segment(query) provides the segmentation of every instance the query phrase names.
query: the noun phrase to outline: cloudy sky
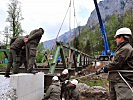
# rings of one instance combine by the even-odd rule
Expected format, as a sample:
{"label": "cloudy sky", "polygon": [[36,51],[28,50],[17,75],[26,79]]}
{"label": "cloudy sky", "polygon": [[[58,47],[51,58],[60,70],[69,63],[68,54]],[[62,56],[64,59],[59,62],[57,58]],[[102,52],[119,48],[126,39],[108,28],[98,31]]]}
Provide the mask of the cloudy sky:
{"label": "cloudy sky", "polygon": [[[21,21],[23,31],[24,29],[26,33],[24,34],[29,34],[30,31],[37,28],[41,27],[44,28],[45,32],[45,33],[42,38],[41,41],[45,41],[47,40],[54,39],[57,35],[62,22],[63,22],[63,17],[64,19],[67,10],[69,6],[70,0],[18,0],[21,2],[22,17],[25,19]],[[93,0],[74,0],[76,18],[79,26],[80,25],[84,25],[86,24],[91,12],[94,8],[94,5]],[[9,26],[9,24],[6,20],[8,13],[7,14],[9,0],[0,0],[0,31],[2,32],[6,26]],[[65,32],[69,31],[69,16],[70,14],[68,13],[60,33],[59,35],[63,34]],[[76,27],[77,25],[74,26],[74,22],[73,20],[74,16],[73,13],[71,15],[71,28]],[[73,5],[72,8],[71,12],[73,12]],[[98,2],[102,0],[97,0]],[[72,2],[73,0],[71,0]]]}

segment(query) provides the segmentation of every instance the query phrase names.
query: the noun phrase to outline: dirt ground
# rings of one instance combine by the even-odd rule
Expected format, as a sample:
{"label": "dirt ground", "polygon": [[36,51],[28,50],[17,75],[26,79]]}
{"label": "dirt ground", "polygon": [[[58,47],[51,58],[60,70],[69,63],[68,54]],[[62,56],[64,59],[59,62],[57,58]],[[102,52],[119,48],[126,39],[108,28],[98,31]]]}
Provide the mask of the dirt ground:
{"label": "dirt ground", "polygon": [[[108,100],[109,96],[109,85],[107,81],[104,81],[107,83],[103,84],[101,85],[103,86],[94,86],[92,87],[85,84],[84,83],[86,82],[86,80],[94,80],[92,79],[101,80],[107,80],[108,75],[107,73],[103,73],[98,75],[89,73],[88,74],[86,73],[81,73],[85,75],[82,76],[81,74],[80,78],[76,78],[79,79],[83,80],[82,79],[83,78],[85,79],[83,79],[85,82],[83,82],[83,84],[79,84],[82,86],[79,86],[80,94],[80,100]],[[94,73],[98,68],[100,68],[105,65],[109,63],[110,62],[101,62],[103,63],[99,63],[101,64],[97,66],[90,66],[86,68],[87,72],[91,72],[90,71]]]}

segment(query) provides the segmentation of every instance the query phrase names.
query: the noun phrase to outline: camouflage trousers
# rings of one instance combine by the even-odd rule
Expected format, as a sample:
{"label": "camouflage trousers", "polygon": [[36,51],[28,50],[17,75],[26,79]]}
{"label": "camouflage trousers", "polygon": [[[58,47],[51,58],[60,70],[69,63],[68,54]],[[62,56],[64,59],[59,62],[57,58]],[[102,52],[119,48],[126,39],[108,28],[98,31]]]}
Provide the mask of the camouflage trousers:
{"label": "camouflage trousers", "polygon": [[36,65],[36,51],[37,45],[29,43],[26,45],[26,58],[28,62],[28,65],[27,72],[32,72],[33,69]]}
{"label": "camouflage trousers", "polygon": [[129,87],[128,87],[126,83],[122,82],[121,83],[115,82],[110,81],[109,84],[110,96],[110,100],[133,100],[133,94]]}
{"label": "camouflage trousers", "polygon": [[19,73],[19,68],[23,63],[26,69],[27,67],[27,63],[25,57],[26,59],[25,55],[23,55],[21,54],[21,50],[19,50],[11,49],[10,53],[8,59],[9,57],[9,62],[8,62],[6,70],[6,74],[9,74],[10,72],[11,67],[13,66],[13,73],[15,74]]}
{"label": "camouflage trousers", "polygon": [[5,74],[9,75],[10,73],[11,66],[12,68],[13,66],[12,67],[13,61],[12,52],[10,51],[9,50],[8,59],[8,64],[7,65]]}

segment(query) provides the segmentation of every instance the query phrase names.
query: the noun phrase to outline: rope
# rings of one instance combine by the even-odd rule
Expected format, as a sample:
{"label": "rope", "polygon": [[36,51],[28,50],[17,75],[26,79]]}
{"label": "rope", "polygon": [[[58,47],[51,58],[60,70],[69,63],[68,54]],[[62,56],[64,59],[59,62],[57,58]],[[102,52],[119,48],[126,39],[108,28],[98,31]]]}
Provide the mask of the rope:
{"label": "rope", "polygon": [[133,73],[133,70],[113,70],[109,72],[124,72],[129,73]]}
{"label": "rope", "polygon": [[[118,73],[123,80],[125,82],[132,92],[133,93],[133,89],[132,88],[129,84],[120,73],[118,70]],[[133,94],[132,94],[132,95],[133,95]]]}

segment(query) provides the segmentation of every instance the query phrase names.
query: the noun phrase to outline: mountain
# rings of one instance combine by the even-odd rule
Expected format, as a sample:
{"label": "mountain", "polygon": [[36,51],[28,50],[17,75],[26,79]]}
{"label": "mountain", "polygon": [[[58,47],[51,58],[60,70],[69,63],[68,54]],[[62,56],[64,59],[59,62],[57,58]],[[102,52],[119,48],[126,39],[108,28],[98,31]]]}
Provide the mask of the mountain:
{"label": "mountain", "polygon": [[[105,24],[106,22],[106,20],[111,16],[115,14],[119,15],[123,15],[127,10],[132,8],[133,10],[133,0],[102,0],[104,1],[100,1],[99,4],[98,4],[102,19]],[[78,30],[78,27],[77,29],[73,29],[71,33],[69,31],[64,33],[63,35],[59,36],[58,41],[61,41],[67,43],[72,40],[74,40],[72,39],[80,33],[78,32],[74,32],[74,30]],[[86,26],[87,26],[91,28],[99,23],[98,20],[95,8],[91,13],[89,18],[88,19]],[[51,49],[53,46],[55,39],[47,41],[44,42],[44,47],[47,48]],[[81,28],[80,30],[82,30]]]}
{"label": "mountain", "polygon": [[[101,15],[103,22],[107,19],[108,19],[108,17],[114,14],[121,15],[123,15],[127,10],[132,8],[133,10],[133,0],[102,0],[104,1],[100,1],[98,5]],[[99,23],[98,20],[96,10],[93,10],[87,22],[87,26],[91,27],[91,28],[97,24]]]}
{"label": "mountain", "polygon": [[[82,26],[79,26],[79,27],[71,30],[71,33],[70,31],[66,32],[62,35],[57,38],[57,41],[60,41],[64,43],[68,43],[74,39],[75,37],[79,35],[79,28],[82,28]],[[43,43],[45,48],[50,49],[52,49],[55,44],[55,39],[50,40],[46,41]]]}

